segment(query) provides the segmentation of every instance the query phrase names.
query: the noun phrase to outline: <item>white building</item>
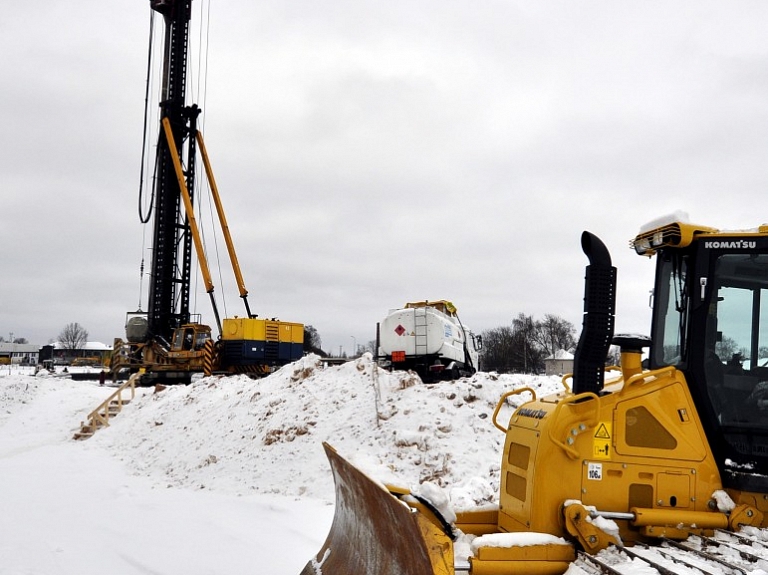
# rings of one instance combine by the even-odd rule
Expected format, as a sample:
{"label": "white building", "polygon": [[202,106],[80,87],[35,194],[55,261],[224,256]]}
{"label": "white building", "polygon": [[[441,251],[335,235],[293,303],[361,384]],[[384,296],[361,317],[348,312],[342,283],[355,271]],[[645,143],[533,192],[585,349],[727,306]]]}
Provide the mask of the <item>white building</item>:
{"label": "white building", "polygon": [[54,363],[61,364],[69,364],[78,359],[86,360],[96,364],[102,364],[106,358],[111,354],[112,348],[100,342],[87,342],[77,350],[65,349],[62,344],[58,342],[53,342],[53,357]]}
{"label": "white building", "polygon": [[25,344],[5,342],[0,342],[0,363],[4,364],[37,365],[39,356],[39,346],[34,344]]}
{"label": "white building", "polygon": [[554,354],[544,359],[545,369],[546,375],[564,375],[568,373],[573,373],[574,365],[574,355],[566,351],[561,349]]}

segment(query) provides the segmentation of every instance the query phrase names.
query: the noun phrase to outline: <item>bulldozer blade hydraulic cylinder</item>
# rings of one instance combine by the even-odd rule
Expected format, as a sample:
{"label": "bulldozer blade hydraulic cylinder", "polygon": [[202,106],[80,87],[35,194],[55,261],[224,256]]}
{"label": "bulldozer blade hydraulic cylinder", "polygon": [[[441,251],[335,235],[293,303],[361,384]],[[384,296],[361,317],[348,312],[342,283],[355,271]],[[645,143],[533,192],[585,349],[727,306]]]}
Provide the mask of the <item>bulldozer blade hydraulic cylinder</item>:
{"label": "bulldozer blade hydraulic cylinder", "polygon": [[690,511],[678,509],[656,509],[634,508],[630,511],[634,512],[635,518],[632,524],[638,527],[651,526],[695,526],[699,529],[728,529],[728,516],[722,513],[699,511]]}

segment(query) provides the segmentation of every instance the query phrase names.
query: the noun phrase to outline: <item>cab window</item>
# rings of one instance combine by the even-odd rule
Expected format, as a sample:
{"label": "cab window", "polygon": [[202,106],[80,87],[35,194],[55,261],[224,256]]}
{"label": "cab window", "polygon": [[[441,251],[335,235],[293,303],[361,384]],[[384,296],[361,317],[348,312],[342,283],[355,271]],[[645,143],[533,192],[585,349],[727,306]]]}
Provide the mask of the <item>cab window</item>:
{"label": "cab window", "polygon": [[673,365],[678,365],[685,353],[685,332],[689,301],[686,284],[687,270],[687,258],[674,254],[660,262],[658,282],[654,291],[656,317],[654,323],[653,341],[661,344],[653,346],[652,352],[654,365],[658,367]]}
{"label": "cab window", "polygon": [[710,301],[705,338],[709,353],[706,371],[709,394],[721,423],[742,427],[760,426],[768,428],[768,309],[768,254],[725,254],[717,257],[714,268],[713,281],[714,292]]}

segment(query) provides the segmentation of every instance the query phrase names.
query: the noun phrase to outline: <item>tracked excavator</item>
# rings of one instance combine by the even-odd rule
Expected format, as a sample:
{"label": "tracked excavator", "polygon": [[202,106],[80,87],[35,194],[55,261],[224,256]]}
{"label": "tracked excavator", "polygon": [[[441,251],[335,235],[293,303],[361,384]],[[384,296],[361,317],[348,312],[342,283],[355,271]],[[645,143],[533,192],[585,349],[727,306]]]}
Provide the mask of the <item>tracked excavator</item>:
{"label": "tracked excavator", "polygon": [[[530,388],[512,390],[501,396],[491,422],[506,436],[501,462],[498,508],[458,511],[454,517],[427,499],[392,486],[385,487],[360,472],[329,445],[325,445],[336,487],[336,508],[331,530],[321,550],[308,563],[300,575],[362,575],[545,574],[564,573],[575,560],[596,559],[609,545],[629,550],[671,542],[681,546],[688,537],[766,528],[768,519],[768,224],[748,231],[724,231],[691,223],[678,216],[646,225],[630,243],[638,254],[656,258],[650,337],[614,334],[616,269],[602,240],[585,231],[580,242],[589,262],[586,268],[583,324],[575,355],[574,373],[564,378],[561,392],[539,398]],[[503,423],[498,416],[506,400],[512,395],[531,396]],[[620,368],[604,367],[610,345],[621,346]],[[454,541],[462,537],[472,541],[463,557]]]}
{"label": "tracked excavator", "polygon": [[[115,338],[110,368],[113,379],[123,372],[140,372],[140,384],[169,383],[189,383],[194,374],[235,373],[265,375],[275,367],[296,360],[303,355],[304,326],[300,323],[260,318],[251,312],[242,275],[203,138],[197,127],[201,110],[196,104],[186,105],[189,34],[192,0],[150,0],[151,14],[160,14],[166,27],[162,66],[162,94],[160,104],[160,127],[157,142],[152,206],[154,211],[152,257],[147,311],[129,312],[126,316],[126,338]],[[203,160],[205,171],[241,297],[245,305],[245,316],[221,319],[217,308],[213,285],[194,209],[196,186],[196,164],[198,149]],[[193,275],[192,255],[194,248],[220,336],[215,339],[211,327],[200,322],[200,315],[190,312],[190,294]],[[151,220],[148,214],[140,216],[143,224]]]}

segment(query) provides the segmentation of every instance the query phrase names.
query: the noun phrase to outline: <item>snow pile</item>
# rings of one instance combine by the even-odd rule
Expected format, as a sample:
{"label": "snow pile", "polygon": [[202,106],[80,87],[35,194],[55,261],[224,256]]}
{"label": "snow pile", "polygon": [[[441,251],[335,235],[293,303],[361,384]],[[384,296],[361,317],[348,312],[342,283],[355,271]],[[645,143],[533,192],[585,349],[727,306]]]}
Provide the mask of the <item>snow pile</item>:
{"label": "snow pile", "polygon": [[[13,494],[0,517],[0,571],[11,573],[92,573],[99,569],[118,575],[183,572],[192,575],[231,572],[261,572],[276,575],[296,575],[320,548],[333,520],[333,478],[321,444],[326,441],[376,480],[416,488],[445,509],[492,504],[497,497],[504,434],[492,425],[492,413],[500,396],[508,390],[528,386],[543,395],[560,388],[559,378],[481,374],[458,381],[424,385],[413,374],[379,371],[369,355],[337,367],[326,367],[312,355],[259,381],[245,377],[203,378],[187,386],[138,389],[136,398],[106,427],[84,442],[71,439],[89,413],[115,390],[91,381],[0,372],[0,491]],[[498,419],[505,426],[514,406],[531,395],[512,396]],[[464,537],[456,549],[468,556],[470,539]],[[451,503],[440,497],[450,493]]]}
{"label": "snow pile", "polygon": [[[497,498],[500,460],[505,435],[492,425],[492,413],[502,392],[527,385],[544,394],[559,388],[559,378],[481,373],[458,381],[424,385],[414,373],[388,372],[377,368],[370,354],[339,366],[325,367],[318,356],[308,356],[258,381],[244,376],[203,378],[187,386],[168,387],[164,390],[140,389],[136,399],[106,428],[89,440],[90,448],[108,449],[125,464],[131,473],[151,478],[160,486],[218,490],[240,494],[252,492],[314,497],[333,502],[333,480],[321,443],[326,442],[376,480],[412,488],[427,481],[451,491],[459,509]],[[531,397],[527,393],[512,397],[499,418],[505,425],[514,406]]]}
{"label": "snow pile", "polygon": [[[18,374],[0,375],[0,491],[12,494],[0,519],[2,573],[92,573],[98,568],[119,575],[184,572],[190,575],[256,571],[278,575],[296,575],[320,549],[332,521],[334,493],[331,472],[322,447],[324,440],[377,481],[404,485],[432,501],[450,518],[449,510],[494,504],[497,498],[504,434],[493,426],[492,415],[498,400],[507,391],[529,386],[542,396],[562,389],[559,377],[479,374],[456,381],[425,385],[413,374],[378,370],[369,355],[336,367],[325,367],[317,356],[309,356],[259,381],[245,377],[203,378],[187,386],[138,389],[136,397],[110,425],[85,442],[71,439],[88,413],[115,391],[96,382]],[[520,546],[558,540],[546,534],[523,533],[460,537],[454,548],[462,562],[474,545]],[[599,555],[625,572],[646,573],[647,568],[608,549]],[[526,393],[509,397],[497,420],[505,426],[514,407],[531,397]],[[721,510],[733,504],[723,491],[715,494]],[[567,571],[571,575],[583,572],[578,559]],[[324,556],[313,560],[320,571]]]}
{"label": "snow pile", "polygon": [[35,398],[39,390],[39,383],[30,377],[18,377],[5,381],[0,386],[0,425],[2,425],[6,419],[10,418],[13,414],[21,409]]}
{"label": "snow pile", "polygon": [[713,493],[713,497],[717,504],[717,510],[724,513],[728,513],[734,510],[736,506],[734,502],[728,494],[723,490],[717,490]]}

